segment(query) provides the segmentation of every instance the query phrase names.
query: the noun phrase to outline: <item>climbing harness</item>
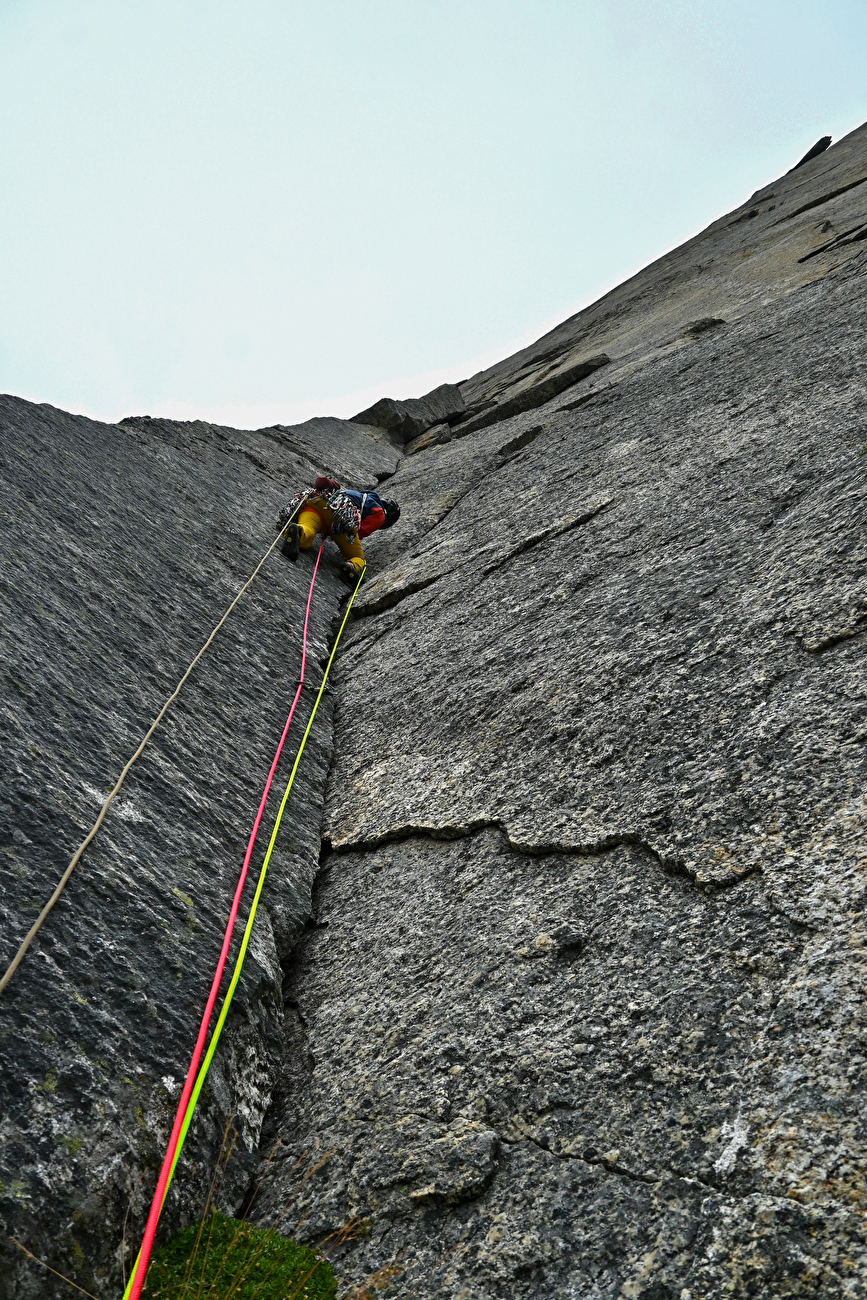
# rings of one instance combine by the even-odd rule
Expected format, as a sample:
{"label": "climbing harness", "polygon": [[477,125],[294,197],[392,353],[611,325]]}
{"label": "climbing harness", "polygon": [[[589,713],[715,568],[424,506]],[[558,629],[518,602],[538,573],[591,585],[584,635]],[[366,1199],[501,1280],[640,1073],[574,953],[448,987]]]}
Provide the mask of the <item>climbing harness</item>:
{"label": "climbing harness", "polygon": [[[302,493],[297,493],[294,499],[302,506],[308,501],[312,510],[319,515],[324,530],[330,531],[331,535],[346,534],[351,540],[357,534],[361,524],[361,512],[353,499],[357,494],[340,489],[328,490],[305,489]],[[319,504],[331,511],[332,517],[330,525],[325,523],[318,508]]]}
{"label": "climbing harness", "polygon": [[[260,872],[232,976],[204,1059],[193,1081],[222,975],[248,864],[275,768],[303,685],[309,612],[316,572],[311,583],[304,625],[301,680],[276,754],[273,761],[248,846],[227,927],[220,958],[189,1069],[185,1080],[174,1123],[152,1202],[140,1250],[122,1300],[138,1300],[143,1283],[160,1214],[203,1086],[226,1020],[241,973],[260,898],[285,807],[323,694],[340,639],[364,574],[362,569],[336,636],[310,717],[302,738],[277,815]],[[323,538],[316,564],[317,568],[324,543]]]}
{"label": "climbing harness", "polygon": [[325,498],[328,508],[332,511],[331,535],[345,534],[351,541],[357,534],[361,525],[361,513],[349,495],[343,491],[335,491]]}
{"label": "climbing harness", "polygon": [[193,669],[206,651],[236,605],[258,574],[271,552],[281,539],[283,533],[278,533],[249,578],[241,588],[192,661],[146,733],[141,743],[125,766],[104,804],[92,828],[79,846],[51,896],[22,942],[0,981],[0,993],[6,987],[46,918],[56,903],[85,850],[95,837],[113,801],[120,790],[131,768],[138,759],[172,703],[177,697]]}

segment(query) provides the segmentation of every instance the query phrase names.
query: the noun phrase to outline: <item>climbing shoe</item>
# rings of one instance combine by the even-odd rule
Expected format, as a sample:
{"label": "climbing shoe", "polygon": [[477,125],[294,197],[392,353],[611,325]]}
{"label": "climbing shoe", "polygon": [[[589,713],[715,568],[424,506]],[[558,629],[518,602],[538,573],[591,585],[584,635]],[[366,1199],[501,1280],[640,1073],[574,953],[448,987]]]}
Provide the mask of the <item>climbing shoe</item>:
{"label": "climbing shoe", "polygon": [[291,524],[285,529],[284,538],[281,547],[281,553],[293,562],[297,561],[299,553],[300,534],[300,530],[297,524]]}
{"label": "climbing shoe", "polygon": [[358,582],[359,574],[355,567],[351,563],[347,562],[340,567],[339,574],[341,579],[350,589],[354,590]]}

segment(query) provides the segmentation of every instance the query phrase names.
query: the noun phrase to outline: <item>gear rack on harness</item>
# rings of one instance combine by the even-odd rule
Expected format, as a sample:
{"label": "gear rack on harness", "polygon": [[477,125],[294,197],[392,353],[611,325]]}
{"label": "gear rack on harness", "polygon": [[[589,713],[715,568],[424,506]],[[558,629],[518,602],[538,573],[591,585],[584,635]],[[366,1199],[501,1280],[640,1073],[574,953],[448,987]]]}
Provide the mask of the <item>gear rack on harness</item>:
{"label": "gear rack on harness", "polygon": [[286,506],[278,518],[278,527],[285,529],[282,553],[293,562],[297,561],[299,551],[309,549],[318,533],[335,540],[344,559],[339,575],[349,588],[354,586],[366,563],[360,541],[380,529],[392,527],[400,517],[400,507],[396,501],[382,499],[376,491],[360,491],[343,487],[334,479],[319,476],[312,487],[295,494],[293,506],[298,515],[297,523],[285,523],[291,508]]}

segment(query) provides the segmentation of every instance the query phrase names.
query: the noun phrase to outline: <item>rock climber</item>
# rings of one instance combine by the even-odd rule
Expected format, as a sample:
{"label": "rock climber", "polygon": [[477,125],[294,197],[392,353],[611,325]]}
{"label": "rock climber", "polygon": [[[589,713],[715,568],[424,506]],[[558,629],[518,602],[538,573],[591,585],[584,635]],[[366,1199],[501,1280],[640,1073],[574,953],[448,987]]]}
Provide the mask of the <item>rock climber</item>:
{"label": "rock climber", "polygon": [[[366,563],[360,540],[380,529],[392,527],[400,517],[400,507],[396,501],[381,499],[375,491],[362,492],[345,488],[329,477],[317,477],[313,487],[296,494],[293,503],[282,512],[278,524],[285,528],[282,553],[294,562],[298,559],[299,549],[308,549],[318,533],[335,540],[344,559],[339,575],[347,586],[354,589]],[[301,505],[297,521],[285,525],[287,520]]]}

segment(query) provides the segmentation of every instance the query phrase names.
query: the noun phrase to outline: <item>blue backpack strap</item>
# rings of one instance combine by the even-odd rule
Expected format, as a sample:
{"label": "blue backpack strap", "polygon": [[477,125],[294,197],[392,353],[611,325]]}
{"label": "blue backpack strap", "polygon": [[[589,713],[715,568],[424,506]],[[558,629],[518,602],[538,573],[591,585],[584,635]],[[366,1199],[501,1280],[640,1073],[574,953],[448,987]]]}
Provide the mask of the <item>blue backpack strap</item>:
{"label": "blue backpack strap", "polygon": [[377,492],[371,491],[363,493],[350,489],[343,489],[344,495],[348,496],[358,508],[362,519],[366,518],[374,508],[382,508],[382,502]]}

